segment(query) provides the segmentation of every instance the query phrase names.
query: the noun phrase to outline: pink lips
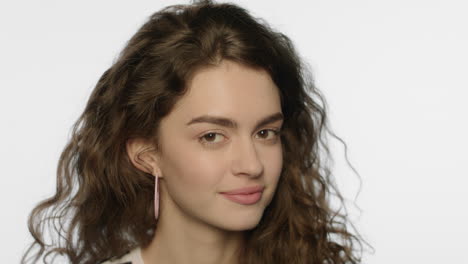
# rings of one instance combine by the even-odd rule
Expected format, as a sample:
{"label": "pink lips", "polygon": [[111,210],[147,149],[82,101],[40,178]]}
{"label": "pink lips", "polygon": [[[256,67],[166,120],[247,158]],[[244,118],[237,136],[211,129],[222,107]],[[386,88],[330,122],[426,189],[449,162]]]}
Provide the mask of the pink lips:
{"label": "pink lips", "polygon": [[260,186],[256,186],[252,187],[244,188],[220,193],[228,199],[235,202],[240,204],[249,205],[254,204],[259,201],[262,195],[264,187]]}

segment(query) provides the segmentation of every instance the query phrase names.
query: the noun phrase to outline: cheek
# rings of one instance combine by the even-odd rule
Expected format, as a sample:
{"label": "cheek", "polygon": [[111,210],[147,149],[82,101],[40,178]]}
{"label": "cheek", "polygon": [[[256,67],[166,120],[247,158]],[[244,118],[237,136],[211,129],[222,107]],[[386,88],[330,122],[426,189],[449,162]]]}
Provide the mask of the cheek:
{"label": "cheek", "polygon": [[179,192],[185,193],[188,196],[199,195],[214,193],[225,172],[223,161],[219,155],[215,155],[212,153],[205,153],[199,150],[187,148],[182,152],[174,153],[171,156],[171,161],[168,165],[168,175],[171,178],[167,181],[172,185],[171,187]]}
{"label": "cheek", "polygon": [[263,155],[265,168],[266,169],[268,173],[266,174],[270,177],[278,177],[282,169],[283,163],[283,157],[282,148],[280,144],[279,144],[272,147],[264,150],[262,154]]}

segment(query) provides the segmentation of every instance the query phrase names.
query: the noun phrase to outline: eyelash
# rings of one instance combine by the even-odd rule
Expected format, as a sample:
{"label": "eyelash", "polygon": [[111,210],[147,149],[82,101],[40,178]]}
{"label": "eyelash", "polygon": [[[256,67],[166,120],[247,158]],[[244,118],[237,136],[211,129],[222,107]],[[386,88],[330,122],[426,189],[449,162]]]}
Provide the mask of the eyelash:
{"label": "eyelash", "polygon": [[[221,133],[213,132],[208,132],[206,133],[200,137],[199,136],[199,140],[202,144],[207,145],[215,145],[220,143],[215,143],[204,141],[207,135],[213,134],[216,135],[222,135]],[[273,132],[274,136],[274,138],[269,140],[267,138],[266,141],[276,141],[276,140],[281,133],[281,130],[273,129],[264,129],[258,132],[265,131],[269,131]]]}

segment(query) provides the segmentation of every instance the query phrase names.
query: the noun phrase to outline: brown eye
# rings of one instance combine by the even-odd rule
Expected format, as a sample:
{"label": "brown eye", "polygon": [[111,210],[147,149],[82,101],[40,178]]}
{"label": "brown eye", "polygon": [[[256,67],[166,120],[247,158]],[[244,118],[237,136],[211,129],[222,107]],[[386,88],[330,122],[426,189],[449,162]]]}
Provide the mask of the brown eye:
{"label": "brown eye", "polygon": [[272,129],[264,129],[266,130],[262,130],[258,133],[262,136],[259,136],[264,139],[268,139],[268,135],[269,133],[268,134],[269,131],[271,135],[272,134],[273,139],[276,138],[279,133],[279,131]]}
{"label": "brown eye", "polygon": [[210,143],[212,140],[212,139],[216,138],[216,133],[209,133],[205,135],[204,134],[203,138],[208,140]]}
{"label": "brown eye", "polygon": [[222,136],[222,134],[213,132],[209,132],[200,137],[200,141],[204,144],[215,144],[219,142],[220,141],[216,141],[217,136]]}

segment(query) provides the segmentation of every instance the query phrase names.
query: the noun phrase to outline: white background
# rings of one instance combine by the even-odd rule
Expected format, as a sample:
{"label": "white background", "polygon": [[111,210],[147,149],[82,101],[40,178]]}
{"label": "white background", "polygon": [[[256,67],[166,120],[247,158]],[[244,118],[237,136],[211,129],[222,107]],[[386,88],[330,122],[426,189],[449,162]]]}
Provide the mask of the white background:
{"label": "white background", "polygon": [[[294,41],[300,53],[311,66],[317,85],[328,101],[331,127],[347,143],[349,159],[362,178],[362,191],[356,202],[363,211],[352,210],[354,219],[362,234],[376,250],[374,254],[366,253],[364,263],[468,263],[468,212],[467,208],[468,162],[468,121],[468,5],[466,1],[445,0],[341,1],[245,1],[237,2],[285,33]],[[0,3],[0,122],[0,173],[1,177],[0,204],[2,212],[0,230],[0,257],[3,263],[17,263],[30,240],[26,224],[28,214],[37,202],[53,194],[55,187],[55,171],[59,156],[68,138],[71,127],[83,109],[87,99],[100,75],[109,67],[125,43],[149,15],[173,1],[13,1]],[[338,181],[349,199],[356,194],[358,179],[344,161],[344,147],[337,142],[333,143]]]}

